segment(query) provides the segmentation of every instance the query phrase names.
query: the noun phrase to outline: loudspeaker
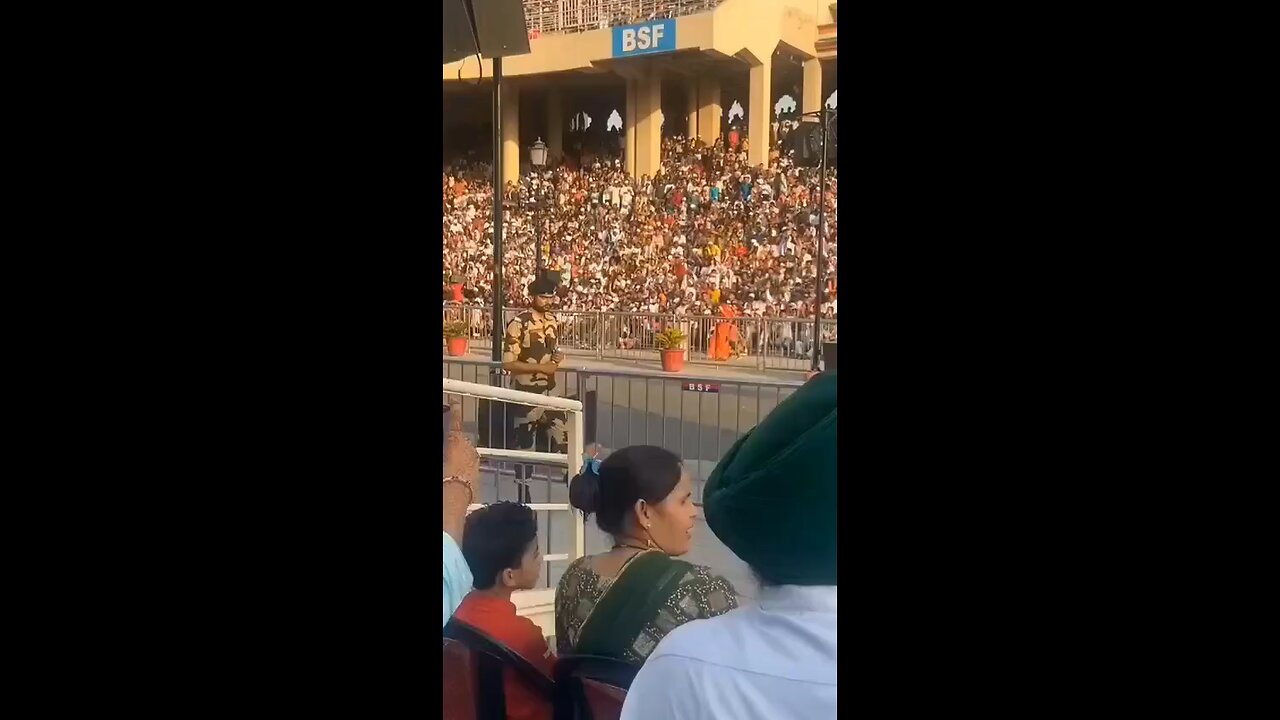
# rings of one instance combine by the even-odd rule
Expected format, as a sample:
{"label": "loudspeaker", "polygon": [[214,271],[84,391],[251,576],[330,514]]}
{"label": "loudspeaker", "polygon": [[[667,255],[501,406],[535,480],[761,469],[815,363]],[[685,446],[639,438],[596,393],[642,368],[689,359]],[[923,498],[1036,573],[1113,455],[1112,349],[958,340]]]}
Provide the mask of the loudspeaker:
{"label": "loudspeaker", "polygon": [[447,64],[478,53],[477,42],[470,16],[471,11],[470,0],[443,0],[443,17],[442,21],[443,43],[443,63]]}
{"label": "loudspeaker", "polygon": [[[784,143],[784,150],[793,151],[796,164],[807,167],[815,167],[819,165],[823,150],[823,134],[821,125],[816,122],[802,122],[798,127],[791,131]],[[836,135],[835,122],[831,121],[828,127],[828,147],[826,148],[828,163],[834,163],[836,156]]]}
{"label": "loudspeaker", "polygon": [[825,372],[833,372],[837,370],[837,342],[824,342],[822,346],[822,358],[823,368]]}
{"label": "loudspeaker", "polygon": [[478,53],[484,58],[506,57],[527,54],[530,50],[522,0],[443,0],[443,62],[447,64]]}

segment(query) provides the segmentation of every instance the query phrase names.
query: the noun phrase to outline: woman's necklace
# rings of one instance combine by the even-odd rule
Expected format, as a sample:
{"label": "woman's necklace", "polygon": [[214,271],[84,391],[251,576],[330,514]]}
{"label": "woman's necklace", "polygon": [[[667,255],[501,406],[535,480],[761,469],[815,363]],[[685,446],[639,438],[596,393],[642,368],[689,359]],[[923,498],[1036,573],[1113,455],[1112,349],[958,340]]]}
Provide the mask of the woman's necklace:
{"label": "woman's necklace", "polygon": [[625,543],[620,543],[614,545],[611,549],[615,550],[623,548],[629,548],[639,550],[647,550],[651,548],[641,546],[633,545]]}

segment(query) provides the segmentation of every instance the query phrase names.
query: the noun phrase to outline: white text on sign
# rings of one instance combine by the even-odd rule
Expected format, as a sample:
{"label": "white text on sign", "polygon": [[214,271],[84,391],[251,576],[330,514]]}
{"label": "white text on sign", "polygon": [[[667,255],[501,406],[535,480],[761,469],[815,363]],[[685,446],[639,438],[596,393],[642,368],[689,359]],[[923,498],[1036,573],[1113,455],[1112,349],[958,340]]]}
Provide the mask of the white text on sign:
{"label": "white text on sign", "polygon": [[668,53],[676,51],[677,44],[676,39],[678,27],[676,19],[668,18],[627,26],[616,26],[612,28],[612,57],[617,58],[659,53]]}
{"label": "white text on sign", "polygon": [[623,52],[631,52],[637,50],[646,50],[660,46],[664,31],[662,24],[636,28],[626,28],[621,31]]}

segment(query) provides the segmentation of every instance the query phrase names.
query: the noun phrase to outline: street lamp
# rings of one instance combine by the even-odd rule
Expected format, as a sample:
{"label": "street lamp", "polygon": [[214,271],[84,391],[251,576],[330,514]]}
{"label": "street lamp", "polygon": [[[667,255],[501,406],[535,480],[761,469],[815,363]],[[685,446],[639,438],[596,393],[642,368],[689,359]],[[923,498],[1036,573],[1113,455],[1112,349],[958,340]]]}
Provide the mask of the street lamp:
{"label": "street lamp", "polygon": [[[542,212],[543,207],[541,190],[535,190],[531,187],[530,189],[533,193],[533,202],[535,213],[535,275],[540,277],[543,266],[542,247]],[[535,170],[540,170],[546,166],[547,158],[547,147],[539,137],[530,149],[530,161]]]}
{"label": "street lamp", "polygon": [[547,160],[547,146],[543,143],[540,138],[530,147],[530,161],[532,166],[536,168],[541,168],[545,167]]}

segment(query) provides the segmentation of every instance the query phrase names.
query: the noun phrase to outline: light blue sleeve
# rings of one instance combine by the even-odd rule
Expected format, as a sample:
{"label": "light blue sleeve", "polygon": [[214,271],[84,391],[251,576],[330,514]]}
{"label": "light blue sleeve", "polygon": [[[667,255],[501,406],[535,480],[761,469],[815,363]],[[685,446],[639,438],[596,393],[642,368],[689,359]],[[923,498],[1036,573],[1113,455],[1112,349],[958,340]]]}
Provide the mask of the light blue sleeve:
{"label": "light blue sleeve", "polygon": [[443,535],[443,619],[442,626],[447,623],[452,614],[461,603],[466,594],[472,589],[473,578],[462,552],[451,536],[446,531]]}

